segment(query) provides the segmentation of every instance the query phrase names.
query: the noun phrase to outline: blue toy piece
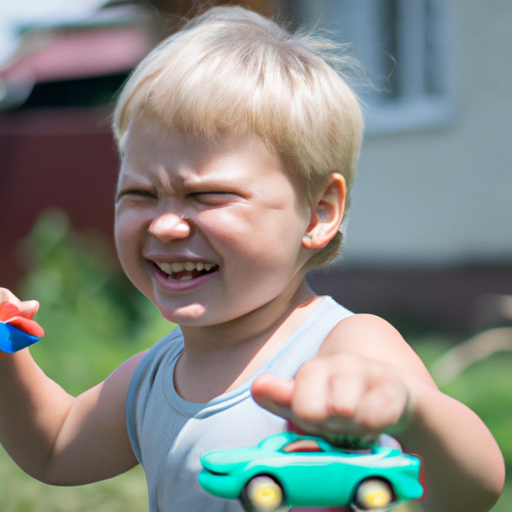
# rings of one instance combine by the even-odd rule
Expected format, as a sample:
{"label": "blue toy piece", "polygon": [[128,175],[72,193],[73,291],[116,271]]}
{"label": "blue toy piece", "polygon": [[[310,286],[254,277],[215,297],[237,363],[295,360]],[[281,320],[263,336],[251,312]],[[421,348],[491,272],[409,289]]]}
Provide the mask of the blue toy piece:
{"label": "blue toy piece", "polygon": [[40,340],[40,337],[28,334],[7,323],[0,322],[0,351],[6,353],[12,354],[33,344]]}

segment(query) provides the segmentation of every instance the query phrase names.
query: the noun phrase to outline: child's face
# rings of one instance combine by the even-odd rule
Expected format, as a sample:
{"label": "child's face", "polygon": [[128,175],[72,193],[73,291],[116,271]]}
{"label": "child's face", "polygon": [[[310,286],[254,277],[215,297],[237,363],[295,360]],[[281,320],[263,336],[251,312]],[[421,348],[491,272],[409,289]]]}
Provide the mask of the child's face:
{"label": "child's face", "polygon": [[303,267],[309,256],[301,243],[310,219],[310,209],[300,201],[279,157],[269,151],[263,142],[255,137],[236,138],[225,136],[209,141],[180,133],[144,130],[142,125],[135,123],[125,137],[117,195],[115,232],[118,251],[124,270],[137,287],[156,304],[165,318],[183,325],[206,326],[215,325],[241,317],[265,305],[294,293],[305,273]]}

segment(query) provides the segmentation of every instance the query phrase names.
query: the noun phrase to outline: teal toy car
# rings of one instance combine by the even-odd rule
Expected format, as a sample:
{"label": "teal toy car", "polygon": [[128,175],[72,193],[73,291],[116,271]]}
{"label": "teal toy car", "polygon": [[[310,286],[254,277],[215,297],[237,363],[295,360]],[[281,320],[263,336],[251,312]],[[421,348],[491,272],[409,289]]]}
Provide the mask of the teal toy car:
{"label": "teal toy car", "polygon": [[417,457],[403,453],[399,449],[374,445],[365,452],[336,448],[321,438],[310,436],[302,436],[292,432],[284,432],[266,438],[255,447],[212,451],[202,455],[201,462],[204,469],[199,473],[198,482],[203,489],[217,496],[230,499],[240,499],[247,512],[282,512],[293,506],[351,506],[355,511],[372,510],[388,510],[402,502],[421,498],[424,492],[420,480],[421,460]]}

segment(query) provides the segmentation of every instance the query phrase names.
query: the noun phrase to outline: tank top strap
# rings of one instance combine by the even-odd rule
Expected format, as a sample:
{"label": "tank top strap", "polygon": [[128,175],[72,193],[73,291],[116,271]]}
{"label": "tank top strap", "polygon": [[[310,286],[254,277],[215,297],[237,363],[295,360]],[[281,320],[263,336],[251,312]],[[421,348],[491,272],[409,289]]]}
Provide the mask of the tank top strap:
{"label": "tank top strap", "polygon": [[283,378],[288,379],[293,377],[300,366],[306,361],[313,358],[316,354],[321,344],[334,327],[337,324],[342,320],[354,314],[354,313],[340,305],[329,296],[325,296],[316,308],[290,338],[287,342],[268,362],[261,370],[261,373],[271,373]]}

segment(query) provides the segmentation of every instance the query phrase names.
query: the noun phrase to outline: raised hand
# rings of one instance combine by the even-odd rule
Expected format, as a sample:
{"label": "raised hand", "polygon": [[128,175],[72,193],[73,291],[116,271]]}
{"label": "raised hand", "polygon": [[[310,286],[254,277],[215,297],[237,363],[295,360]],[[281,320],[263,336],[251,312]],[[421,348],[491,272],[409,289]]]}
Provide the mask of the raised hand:
{"label": "raised hand", "polygon": [[293,380],[284,380],[272,375],[263,375],[252,384],[252,393],[255,401],[270,411],[287,419],[308,433],[321,436],[335,442],[337,437],[356,436],[371,439],[386,429],[398,423],[407,410],[409,403],[409,394],[406,383],[397,368],[382,362],[351,354],[338,354],[315,358],[303,364]]}

